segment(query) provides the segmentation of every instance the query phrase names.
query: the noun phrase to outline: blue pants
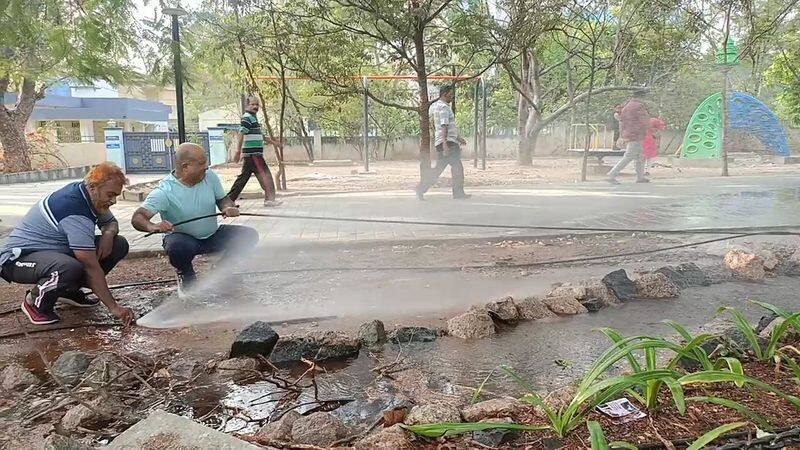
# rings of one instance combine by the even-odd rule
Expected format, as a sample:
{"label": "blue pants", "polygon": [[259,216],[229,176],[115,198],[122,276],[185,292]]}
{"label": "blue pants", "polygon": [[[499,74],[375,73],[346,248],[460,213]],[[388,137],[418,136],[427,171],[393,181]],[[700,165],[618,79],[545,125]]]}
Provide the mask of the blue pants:
{"label": "blue pants", "polygon": [[223,259],[227,259],[237,253],[241,254],[244,249],[254,249],[260,237],[256,230],[249,227],[234,225],[221,225],[214,234],[205,239],[199,239],[187,234],[174,232],[165,236],[163,240],[163,245],[170,263],[176,270],[178,274],[190,278],[194,277],[195,273],[192,262],[195,256],[214,253],[223,253]]}

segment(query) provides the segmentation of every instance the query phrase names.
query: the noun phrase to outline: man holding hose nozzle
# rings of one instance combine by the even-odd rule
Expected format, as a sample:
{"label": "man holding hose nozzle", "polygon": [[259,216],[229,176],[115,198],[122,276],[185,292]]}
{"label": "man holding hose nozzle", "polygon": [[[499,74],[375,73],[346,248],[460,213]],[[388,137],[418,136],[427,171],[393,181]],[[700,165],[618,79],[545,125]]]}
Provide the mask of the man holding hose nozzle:
{"label": "man holding hose nozzle", "polygon": [[[80,289],[87,286],[111,312],[128,327],[135,320],[134,313],[128,308],[120,306],[112,296],[105,277],[128,253],[128,242],[120,235],[117,221],[110,211],[127,180],[121,169],[112,163],[105,162],[92,167],[83,181],[73,182],[47,196],[36,204],[15,227],[0,252],[0,276],[9,282],[33,285],[22,301],[21,308],[32,324],[39,325],[53,324],[61,320],[55,311],[56,300],[78,307],[94,307],[100,302],[88,296]],[[100,229],[101,235],[94,234],[96,227]]]}
{"label": "man holding hose nozzle", "polygon": [[[217,175],[209,169],[204,149],[194,143],[184,143],[178,146],[175,157],[175,171],[161,181],[147,197],[141,207],[134,212],[131,222],[136,230],[149,233],[166,233],[163,239],[163,246],[170,262],[177,272],[178,295],[185,298],[188,289],[196,280],[196,275],[192,262],[195,256],[222,252],[226,258],[237,250],[255,247],[259,239],[257,231],[249,227],[234,225],[219,225],[215,214],[218,208],[224,217],[239,217],[239,209],[225,193]],[[202,216],[212,216],[180,225],[175,224]],[[150,221],[158,213],[162,222],[154,223]]]}

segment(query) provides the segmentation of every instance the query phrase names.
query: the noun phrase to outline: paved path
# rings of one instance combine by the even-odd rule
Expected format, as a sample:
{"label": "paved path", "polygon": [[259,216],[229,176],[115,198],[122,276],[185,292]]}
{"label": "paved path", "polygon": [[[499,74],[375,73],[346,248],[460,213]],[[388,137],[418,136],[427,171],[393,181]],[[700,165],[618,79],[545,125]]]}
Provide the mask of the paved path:
{"label": "paved path", "polygon": [[[655,228],[688,228],[783,225],[800,223],[800,176],[773,176],[766,177],[743,177],[656,181],[650,184],[627,184],[612,186],[605,183],[592,183],[542,187],[532,186],[519,187],[475,188],[471,199],[454,201],[444,189],[428,193],[424,202],[418,201],[411,192],[401,191],[373,192],[287,197],[282,206],[266,210],[258,199],[240,201],[243,211],[356,218],[387,218],[405,220],[556,226],[560,225],[581,226]],[[553,234],[537,231],[377,224],[327,221],[243,217],[231,222],[253,226],[260,231],[262,245],[279,246],[318,243],[348,243],[381,240],[433,240],[440,239],[506,237]],[[11,226],[42,196],[65,183],[64,181],[0,187],[0,218],[5,226]],[[160,250],[160,236],[144,238],[130,226],[130,217],[139,204],[121,201],[112,209],[120,221],[122,234],[130,239],[135,250]]]}

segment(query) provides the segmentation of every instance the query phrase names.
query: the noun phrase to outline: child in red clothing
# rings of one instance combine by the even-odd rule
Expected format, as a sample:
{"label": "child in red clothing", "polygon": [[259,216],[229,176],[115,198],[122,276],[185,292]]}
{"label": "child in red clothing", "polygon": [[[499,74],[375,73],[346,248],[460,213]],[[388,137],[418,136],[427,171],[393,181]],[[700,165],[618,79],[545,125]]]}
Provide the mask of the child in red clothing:
{"label": "child in red clothing", "polygon": [[665,130],[665,124],[663,120],[659,118],[651,118],[647,132],[642,142],[642,157],[645,163],[645,171],[649,160],[654,159],[658,154],[658,140],[657,142],[658,133]]}

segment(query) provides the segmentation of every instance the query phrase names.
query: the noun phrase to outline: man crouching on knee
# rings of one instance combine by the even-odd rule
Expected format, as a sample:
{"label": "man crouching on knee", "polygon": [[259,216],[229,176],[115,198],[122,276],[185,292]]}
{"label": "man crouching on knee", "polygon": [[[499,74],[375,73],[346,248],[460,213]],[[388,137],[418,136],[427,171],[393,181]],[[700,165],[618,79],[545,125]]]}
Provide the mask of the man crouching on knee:
{"label": "man crouching on knee", "polygon": [[[215,214],[218,208],[224,217],[239,217],[239,209],[226,194],[217,175],[209,168],[204,149],[196,144],[182,143],[176,151],[176,169],[159,183],[133,215],[132,224],[135,229],[149,233],[166,233],[163,239],[163,246],[170,263],[176,270],[179,296],[184,298],[197,279],[192,260],[200,254],[223,253],[223,262],[234,255],[239,256],[246,249],[253,249],[258,241],[258,233],[250,227],[231,225],[219,225]],[[204,216],[210,216],[180,225],[173,224]],[[161,223],[150,222],[156,214],[160,215]]]}
{"label": "man crouching on knee", "polygon": [[[120,236],[118,224],[110,209],[120,194],[126,181],[124,173],[113,163],[105,162],[95,166],[82,181],[71,183],[47,196],[32,207],[14,229],[0,252],[0,276],[9,282],[33,285],[22,302],[21,309],[33,324],[44,325],[58,322],[59,318],[54,309],[57,300],[79,307],[97,306],[98,300],[89,297],[80,289],[87,286],[111,312],[127,326],[135,320],[132,310],[119,305],[112,296],[105,277],[128,253],[128,242]],[[102,232],[95,236],[96,226]]]}

